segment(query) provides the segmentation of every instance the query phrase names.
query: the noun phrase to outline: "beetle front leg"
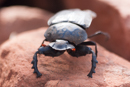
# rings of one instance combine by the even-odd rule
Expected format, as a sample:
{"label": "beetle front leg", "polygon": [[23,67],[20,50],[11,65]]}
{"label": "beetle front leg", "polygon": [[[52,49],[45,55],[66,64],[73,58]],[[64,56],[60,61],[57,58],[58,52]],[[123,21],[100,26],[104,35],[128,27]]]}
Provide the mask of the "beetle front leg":
{"label": "beetle front leg", "polygon": [[[84,46],[84,44],[86,45],[86,43],[85,43],[81,45],[76,46],[76,51],[68,50],[67,51],[70,55],[76,57],[85,56],[87,54],[92,54],[92,66],[90,71],[88,75],[87,76],[92,78],[92,74],[95,73],[96,63],[98,63],[97,59],[96,61],[97,56],[94,52],[93,50],[92,52],[92,49],[90,47]],[[87,45],[89,43],[88,41]],[[97,52],[97,51],[96,50],[96,52]]]}
{"label": "beetle front leg", "polygon": [[41,76],[43,75],[39,72],[37,65],[38,60],[37,59],[37,54],[44,54],[44,55],[48,53],[49,55],[49,51],[52,49],[48,46],[44,47],[42,45],[34,55],[33,57],[33,61],[31,63],[33,64],[32,69],[34,69],[34,73],[38,74],[37,75],[37,78]]}
{"label": "beetle front leg", "polygon": [[53,57],[58,56],[64,53],[64,51],[57,51],[53,49],[49,46],[45,46],[44,48],[42,45],[34,55],[33,57],[33,61],[31,62],[33,65],[32,69],[34,69],[34,73],[36,73],[38,78],[39,77],[42,75],[39,71],[37,67],[37,62],[38,62],[37,58],[37,54],[44,54],[45,56],[49,56]]}
{"label": "beetle front leg", "polygon": [[43,75],[39,72],[39,71],[37,67],[37,62],[38,62],[37,58],[37,54],[39,54],[39,51],[38,51],[34,54],[33,59],[33,61],[31,63],[33,64],[32,69],[34,69],[34,73],[36,73],[37,74],[37,78]]}
{"label": "beetle front leg", "polygon": [[92,79],[92,74],[95,73],[96,63],[97,63],[99,62],[95,59],[97,58],[95,54],[91,49],[90,52],[91,54],[92,52],[92,62],[91,60],[92,64],[91,70],[87,76],[91,77]]}
{"label": "beetle front leg", "polygon": [[38,60],[37,59],[37,54],[44,54],[50,51],[49,50],[50,47],[46,46],[48,47],[42,47],[42,45],[34,55],[33,57],[33,61],[31,63],[33,64],[32,69],[34,69],[34,73],[38,74],[37,75],[37,78],[41,76],[43,75],[39,72],[37,65]]}

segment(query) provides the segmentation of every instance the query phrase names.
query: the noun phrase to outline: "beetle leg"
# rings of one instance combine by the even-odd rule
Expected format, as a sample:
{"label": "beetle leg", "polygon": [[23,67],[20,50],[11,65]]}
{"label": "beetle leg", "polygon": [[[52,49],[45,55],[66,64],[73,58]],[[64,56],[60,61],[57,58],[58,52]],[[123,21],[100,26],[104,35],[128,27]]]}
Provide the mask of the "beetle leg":
{"label": "beetle leg", "polygon": [[100,31],[98,31],[93,34],[87,37],[89,38],[94,37],[94,36],[102,34],[106,36],[106,40],[108,40],[110,37],[111,36],[107,33]]}
{"label": "beetle leg", "polygon": [[44,46],[46,47],[41,46],[43,47],[40,47],[36,53],[35,53],[33,57],[33,61],[31,62],[33,65],[32,69],[34,69],[34,73],[36,73],[38,78],[39,77],[42,75],[39,71],[37,67],[37,62],[38,62],[37,58],[37,54],[44,54],[45,56],[49,56],[53,57],[58,56],[64,53],[64,51],[57,51],[53,49],[49,46]]}
{"label": "beetle leg", "polygon": [[89,42],[83,42],[79,45],[95,45],[95,53],[90,49],[86,49],[90,52],[87,53],[92,53],[92,66],[91,70],[88,75],[88,76],[92,78],[92,73],[95,73],[96,63],[98,63],[98,61],[96,59],[98,51],[97,52],[97,47],[96,43],[92,41],[87,41]]}
{"label": "beetle leg", "polygon": [[91,50],[90,49],[90,53],[92,53],[92,62],[91,60],[92,64],[91,70],[87,76],[91,77],[92,79],[92,74],[95,73],[96,63],[98,63],[97,59],[96,61],[96,56],[94,52]]}
{"label": "beetle leg", "polygon": [[95,42],[91,41],[86,41],[88,42],[83,42],[79,45],[95,45],[95,51],[96,57],[98,52],[97,50],[97,46]]}
{"label": "beetle leg", "polygon": [[32,69],[34,69],[34,73],[38,74],[37,75],[37,77],[40,77],[42,75],[39,71],[37,67],[37,62],[38,62],[37,58],[37,54],[39,54],[39,51],[38,51],[34,54],[33,59],[33,61],[31,63],[33,64]]}
{"label": "beetle leg", "polygon": [[76,50],[74,51],[69,49],[69,50],[66,51],[72,56],[76,57],[85,56],[87,54],[92,54],[92,65],[91,70],[88,75],[88,76],[92,78],[92,74],[95,73],[96,63],[98,63],[97,59],[96,61],[97,56],[96,55],[91,49],[92,48],[82,45],[78,45],[77,47],[76,45]]}

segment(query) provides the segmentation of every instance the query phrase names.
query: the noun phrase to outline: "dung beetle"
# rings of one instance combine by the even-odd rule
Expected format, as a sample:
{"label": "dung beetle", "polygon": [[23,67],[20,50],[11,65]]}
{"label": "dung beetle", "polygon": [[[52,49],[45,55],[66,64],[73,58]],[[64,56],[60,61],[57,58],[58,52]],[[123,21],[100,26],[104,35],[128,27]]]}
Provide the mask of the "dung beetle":
{"label": "dung beetle", "polygon": [[[45,33],[44,36],[45,36],[45,40],[44,39],[41,45],[34,55],[33,57],[33,61],[31,63],[33,64],[32,69],[34,69],[34,73],[38,74],[37,75],[37,77],[40,77],[42,75],[39,71],[37,67],[37,62],[38,62],[37,58],[37,54],[44,54],[45,56],[49,56],[54,57],[59,56],[65,52],[66,50],[71,56],[76,57],[84,56],[87,54],[92,54],[92,66],[90,71],[88,75],[87,76],[92,78],[92,74],[95,73],[96,63],[98,63],[97,59],[96,61],[97,55],[97,46],[95,42],[91,41],[84,42],[86,39],[97,35],[102,34],[108,36],[108,34],[104,32],[99,31],[90,36],[87,36],[86,30],[88,29],[92,21],[92,19],[96,17],[96,13],[90,10],[71,9],[70,9],[68,10],[64,10],[57,13],[48,20],[48,23],[49,27]],[[89,47],[85,46],[87,45],[94,45],[95,47],[95,52]],[[46,41],[50,42],[49,45],[45,45],[44,42],[45,41]]]}

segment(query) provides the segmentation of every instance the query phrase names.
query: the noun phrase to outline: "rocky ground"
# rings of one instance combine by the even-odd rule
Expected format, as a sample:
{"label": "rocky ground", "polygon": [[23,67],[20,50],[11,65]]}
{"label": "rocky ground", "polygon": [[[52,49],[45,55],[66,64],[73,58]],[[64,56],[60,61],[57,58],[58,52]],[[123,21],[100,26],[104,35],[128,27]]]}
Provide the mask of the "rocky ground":
{"label": "rocky ground", "polygon": [[3,37],[1,38],[0,39],[0,44],[9,38],[10,34],[13,33],[17,33],[17,34],[24,31],[35,29],[40,27],[44,27],[47,26],[47,20],[53,15],[49,12],[38,8],[34,8],[25,6],[9,6],[11,7],[7,7],[0,9],[0,37]]}
{"label": "rocky ground", "polygon": [[[0,67],[0,87],[130,87],[130,61],[129,63],[130,57],[130,39],[129,41],[130,33],[130,13],[129,9],[130,5],[130,1],[128,0],[113,0],[62,0],[62,8],[67,9],[71,8],[90,9],[97,13],[97,18],[93,20],[92,24],[87,31],[89,35],[99,30],[110,33],[110,39],[107,41],[105,41],[105,37],[101,35],[90,39],[95,41],[98,45],[98,56],[97,58],[98,62],[95,75],[94,73],[92,78],[88,78],[87,75],[89,72],[91,67],[91,63],[92,55],[88,55],[78,58],[72,57],[66,52],[62,55],[58,57],[49,57],[42,55],[38,55],[38,66],[39,70],[42,74],[42,78],[36,78],[36,74],[33,73],[33,69],[31,69],[32,65],[31,62],[34,54],[38,48],[41,44],[44,38],[44,34],[47,28],[47,21],[53,14],[49,12],[42,9],[32,7],[22,6],[17,6],[5,7],[0,9]],[[41,5],[40,0],[35,5]],[[11,39],[8,39],[10,35],[11,33]],[[47,4],[49,1],[44,0]],[[44,6],[47,8],[49,5]],[[1,2],[5,0],[0,0]],[[93,50],[95,49],[91,46]],[[52,5],[51,9],[54,6]]]}
{"label": "rocky ground", "polygon": [[72,57],[66,53],[58,57],[54,57],[54,58],[41,55],[38,56],[38,67],[41,73],[42,73],[42,77],[40,78],[36,78],[36,74],[33,74],[33,69],[31,69],[32,65],[31,62],[34,54],[37,50],[41,43],[44,38],[43,35],[47,28],[40,28],[42,29],[38,29],[22,33],[16,37],[12,38],[13,39],[6,41],[3,45],[2,44],[0,50],[1,48],[0,55],[1,53],[0,60],[1,58],[0,65],[0,86],[5,87],[34,87],[85,87],[89,87],[90,85],[93,87],[104,87],[108,86],[109,87],[113,87],[117,86],[126,87],[125,84],[126,85],[130,86],[130,63],[122,58],[108,51],[104,48],[99,45],[98,46],[98,55],[97,59],[99,63],[97,65],[96,72],[97,73],[93,74],[93,78],[88,78],[87,75],[89,73],[91,66],[91,58],[92,60],[91,54],[78,58]]}

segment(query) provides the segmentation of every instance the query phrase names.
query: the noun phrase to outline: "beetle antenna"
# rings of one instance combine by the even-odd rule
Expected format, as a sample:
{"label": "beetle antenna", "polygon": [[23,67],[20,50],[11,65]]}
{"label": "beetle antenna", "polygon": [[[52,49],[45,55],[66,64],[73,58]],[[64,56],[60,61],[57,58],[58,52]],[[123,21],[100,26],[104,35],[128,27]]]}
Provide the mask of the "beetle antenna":
{"label": "beetle antenna", "polygon": [[45,43],[43,42],[48,40],[46,39],[45,38],[39,48],[43,45],[42,44],[43,44]]}

